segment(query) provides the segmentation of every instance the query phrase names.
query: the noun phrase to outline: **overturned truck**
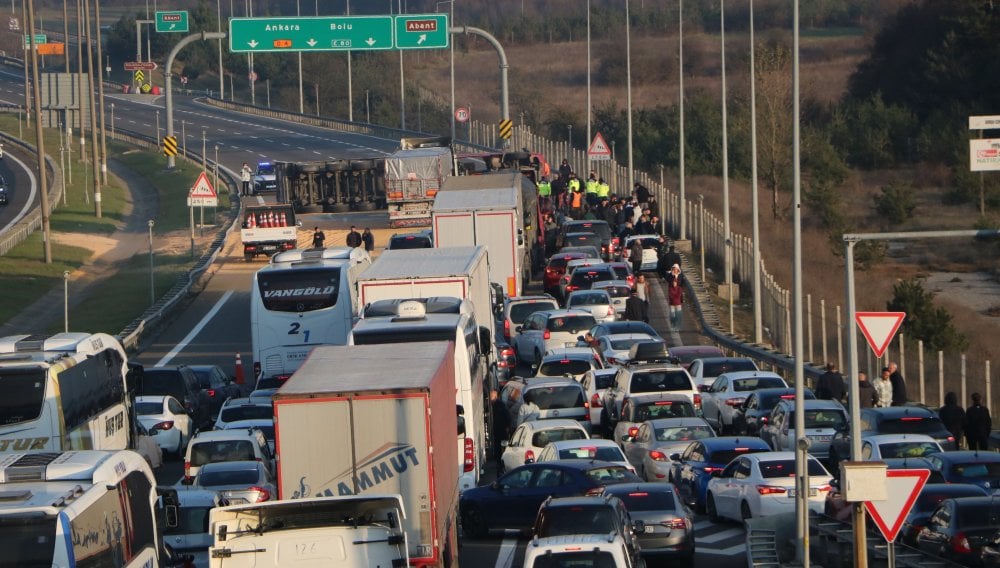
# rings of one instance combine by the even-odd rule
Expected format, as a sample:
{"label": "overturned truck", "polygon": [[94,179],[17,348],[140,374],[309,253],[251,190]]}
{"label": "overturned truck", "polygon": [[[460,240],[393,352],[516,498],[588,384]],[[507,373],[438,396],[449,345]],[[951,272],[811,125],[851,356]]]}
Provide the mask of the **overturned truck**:
{"label": "overturned truck", "polygon": [[367,158],[342,159],[312,162],[276,162],[277,202],[292,204],[298,213],[341,212],[355,210],[370,210],[385,208],[385,156],[381,155]]}

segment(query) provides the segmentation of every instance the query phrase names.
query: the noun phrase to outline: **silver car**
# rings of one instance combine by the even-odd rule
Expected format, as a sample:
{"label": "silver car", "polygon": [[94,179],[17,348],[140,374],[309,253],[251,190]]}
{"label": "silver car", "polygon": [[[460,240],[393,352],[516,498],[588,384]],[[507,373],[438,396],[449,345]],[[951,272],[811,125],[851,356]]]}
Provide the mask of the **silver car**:
{"label": "silver car", "polygon": [[513,336],[511,342],[517,354],[518,360],[527,364],[540,363],[543,355],[551,349],[577,346],[578,338],[597,323],[589,311],[577,310],[548,310],[531,314],[522,325],[515,328],[517,335]]}
{"label": "silver car", "polygon": [[[163,543],[171,546],[175,553],[183,555],[194,555],[194,566],[208,566],[208,549],[213,543],[213,537],[209,527],[209,514],[212,508],[221,506],[222,502],[217,492],[208,490],[189,490],[176,491],[176,501],[165,506],[171,510],[164,515]],[[166,503],[166,496],[162,499]]]}
{"label": "silver car", "polygon": [[715,437],[715,432],[707,422],[700,418],[688,417],[686,418],[660,418],[643,422],[637,425],[634,435],[624,437],[624,450],[629,461],[636,469],[637,474],[649,481],[669,482],[672,468],[671,455],[681,453],[691,442],[702,439]]}
{"label": "silver car", "polygon": [[[802,434],[809,438],[811,442],[808,453],[826,461],[829,455],[831,442],[835,434],[847,428],[848,418],[846,411],[839,402],[827,400],[804,400],[804,414],[805,430]],[[767,424],[760,431],[760,437],[775,451],[794,451],[796,441],[800,434],[795,432],[795,409],[794,400],[780,400],[772,411]]]}
{"label": "silver car", "polygon": [[608,293],[602,290],[578,290],[570,293],[566,300],[566,309],[574,309],[589,310],[598,323],[613,321],[617,320],[617,312]]}
{"label": "silver car", "polygon": [[706,420],[719,430],[720,434],[724,435],[734,430],[734,426],[741,424],[743,405],[747,398],[753,391],[763,388],[788,388],[787,383],[777,374],[767,371],[738,371],[725,373],[717,377],[711,386],[702,392],[702,413]]}
{"label": "silver car", "polygon": [[625,304],[630,294],[632,287],[627,280],[610,280],[606,281],[596,282],[592,285],[591,290],[603,290],[608,293],[619,317],[624,314],[625,308]]}
{"label": "silver car", "polygon": [[195,488],[214,491],[218,492],[221,498],[230,505],[256,503],[276,499],[277,493],[275,481],[269,470],[261,463],[257,461],[232,461],[210,463],[203,465],[195,478],[193,485]]}
{"label": "silver car", "polygon": [[612,334],[603,336],[598,339],[599,350],[602,357],[606,364],[611,365],[620,365],[629,362],[629,352],[633,344],[641,342],[658,341],[662,341],[661,339],[645,333],[622,333],[620,334]]}

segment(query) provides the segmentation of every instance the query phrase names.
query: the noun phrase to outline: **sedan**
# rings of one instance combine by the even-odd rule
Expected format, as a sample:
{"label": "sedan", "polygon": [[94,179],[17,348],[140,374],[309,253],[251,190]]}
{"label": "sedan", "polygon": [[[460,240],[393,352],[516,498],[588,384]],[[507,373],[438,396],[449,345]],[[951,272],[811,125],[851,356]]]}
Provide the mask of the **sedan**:
{"label": "sedan", "polygon": [[676,358],[678,364],[679,364],[687,369],[695,359],[710,357],[725,357],[724,352],[719,348],[714,346],[698,345],[684,345],[671,348],[670,353],[671,357]]}
{"label": "sedan", "polygon": [[633,483],[641,481],[637,476],[623,466],[595,460],[562,460],[550,462],[527,464],[508,472],[489,485],[469,489],[461,494],[459,506],[463,530],[466,535],[476,538],[485,537],[491,529],[510,529],[527,530],[532,527],[540,506],[548,497],[563,497],[579,495],[598,495],[604,491],[605,486],[620,483]]}
{"label": "sedan", "polygon": [[193,433],[193,426],[191,418],[180,401],[170,395],[150,395],[135,397],[135,410],[139,423],[145,427],[151,437],[164,453],[179,457],[183,454]]}
{"label": "sedan", "polygon": [[706,357],[693,360],[688,368],[689,372],[699,387],[709,387],[720,374],[736,371],[747,371],[758,370],[756,363],[751,359],[743,357]]}
{"label": "sedan", "polygon": [[623,403],[619,420],[615,425],[610,437],[625,449],[632,441],[625,438],[636,438],[639,425],[644,422],[655,419],[678,418],[692,418],[697,416],[696,409],[686,395],[668,392],[635,393],[626,397]]}
{"label": "sedan", "polygon": [[211,490],[219,493],[221,498],[229,504],[259,503],[277,497],[277,492],[275,482],[270,472],[260,461],[229,461],[203,464],[194,480],[193,487],[200,489]]}
{"label": "sedan", "polygon": [[655,338],[662,339],[659,333],[648,323],[639,321],[619,320],[617,321],[598,324],[594,326],[589,330],[592,336],[596,339],[606,335],[615,334],[642,333],[649,335]]}
{"label": "sedan", "polygon": [[932,463],[941,473],[947,483],[968,483],[978,485],[992,492],[1000,488],[1000,454],[993,452],[961,451],[948,451],[927,455],[926,459]]}
{"label": "sedan", "polygon": [[219,430],[225,429],[227,423],[243,420],[268,419],[273,419],[273,405],[269,402],[251,402],[249,398],[237,398],[230,399],[223,405],[215,422],[214,429]]}
{"label": "sedan", "polygon": [[627,280],[610,280],[592,284],[591,290],[605,290],[609,295],[613,305],[619,317],[623,316],[625,309],[625,303],[629,297],[632,286]]}
{"label": "sedan", "polygon": [[[727,518],[742,522],[752,518],[765,517],[795,511],[795,492],[795,452],[764,452],[736,458],[709,481],[706,496],[706,512],[712,520]],[[810,511],[823,512],[825,498],[831,487],[832,476],[816,458],[809,456],[808,461],[808,477],[810,485],[808,500]]]}
{"label": "sedan", "polygon": [[613,384],[618,371],[617,367],[601,369],[595,369],[584,374],[581,380],[581,384],[585,391],[586,397],[590,402],[590,411],[592,431],[598,430],[600,426],[600,419],[602,408],[602,403],[605,391]]}
{"label": "sedan", "polygon": [[902,458],[923,457],[933,453],[942,451],[940,444],[932,437],[922,434],[883,434],[862,437],[861,459],[868,461],[877,461],[888,458]]}
{"label": "sedan", "polygon": [[623,483],[610,486],[605,489],[605,495],[613,495],[622,500],[633,522],[640,521],[644,527],[642,532],[635,530],[642,556],[647,559],[676,558],[680,560],[681,565],[692,566],[695,549],[695,544],[692,513],[683,503],[672,485],[661,483]]}
{"label": "sedan", "polygon": [[520,361],[529,364],[540,363],[543,355],[550,349],[562,347],[576,347],[577,337],[583,334],[596,323],[590,312],[581,310],[548,310],[531,314],[522,326],[516,328],[517,335],[512,337],[512,344]]}
{"label": "sedan", "polygon": [[963,497],[943,500],[930,516],[926,526],[919,531],[916,538],[917,549],[968,566],[979,565],[979,558],[982,548],[991,542],[1000,524],[1000,502],[991,497]]}
{"label": "sedan", "polygon": [[[745,402],[736,427],[737,433],[755,436],[759,435],[760,428],[767,424],[771,412],[778,402],[782,400],[794,400],[796,391],[792,388],[778,388],[774,389],[761,389],[749,394]],[[804,392],[804,399],[808,400],[815,399],[814,393],[808,387]]]}
{"label": "sedan", "polygon": [[565,307],[568,309],[574,309],[589,310],[594,317],[596,322],[602,323],[609,321],[615,321],[617,318],[617,312],[610,296],[607,291],[601,290],[578,290],[570,293],[566,300]]}
{"label": "sedan", "polygon": [[660,239],[659,235],[634,235],[626,238],[622,249],[622,254],[623,260],[634,261],[631,257],[633,242],[639,240],[642,248],[642,255],[640,267],[640,271],[651,271],[656,270],[659,255]]}
{"label": "sedan", "polygon": [[734,426],[740,423],[743,405],[750,393],[760,388],[788,388],[788,384],[779,376],[769,371],[735,371],[719,375],[709,388],[703,390],[702,401],[702,412],[705,419],[715,427],[720,433],[725,434],[734,430]]}
{"label": "sedan", "polygon": [[645,333],[622,333],[603,336],[597,339],[598,343],[598,349],[605,362],[609,365],[621,365],[627,363],[629,359],[629,352],[633,344],[642,342],[657,341],[661,341],[660,339]]}
{"label": "sedan", "polygon": [[715,433],[711,426],[701,418],[688,417],[686,418],[662,418],[650,420],[637,424],[621,439],[626,456],[635,467],[638,474],[649,481],[671,481],[670,474],[671,464],[670,455],[682,452],[693,441],[715,437]]}
{"label": "sedan", "polygon": [[587,371],[602,369],[604,365],[594,350],[588,347],[572,347],[570,348],[559,348],[550,350],[542,359],[535,374],[536,377],[570,377],[579,381]]}
{"label": "sedan", "polygon": [[501,472],[511,470],[523,464],[533,462],[542,449],[552,442],[563,440],[584,440],[589,439],[589,435],[582,424],[575,420],[551,419],[549,420],[527,422],[517,427],[511,436],[510,440],[503,443],[504,449],[500,459],[499,468]]}
{"label": "sedan", "polygon": [[549,443],[541,452],[536,461],[541,462],[547,462],[559,460],[576,459],[597,460],[614,463],[626,467],[635,474],[635,468],[630,464],[619,446],[610,440],[598,439],[588,440],[566,440]]}
{"label": "sedan", "polygon": [[549,259],[544,270],[543,281],[543,288],[546,293],[551,294],[560,294],[560,280],[565,273],[567,264],[569,260],[588,258],[587,254],[580,252],[561,252],[553,255]]}
{"label": "sedan", "polygon": [[[943,477],[926,458],[890,458],[881,460],[886,464],[888,470],[913,469],[927,469],[930,473],[926,486],[941,485],[945,484]],[[851,504],[846,501],[840,490],[840,483],[836,478],[832,489],[827,495],[826,503],[823,514],[841,521],[848,522],[852,515]],[[830,470],[834,477],[838,478],[840,473],[839,468]]]}
{"label": "sedan", "polygon": [[706,505],[705,499],[709,482],[714,472],[721,471],[736,458],[748,454],[768,452],[770,448],[760,438],[719,437],[699,440],[692,443],[680,454],[669,456],[674,463],[671,477],[685,502],[699,510],[703,510]]}
{"label": "sedan", "polygon": [[983,487],[967,484],[927,483],[921,490],[912,508],[903,523],[898,539],[910,546],[916,546],[918,534],[928,523],[932,514],[944,500],[963,497],[988,497],[988,493]]}

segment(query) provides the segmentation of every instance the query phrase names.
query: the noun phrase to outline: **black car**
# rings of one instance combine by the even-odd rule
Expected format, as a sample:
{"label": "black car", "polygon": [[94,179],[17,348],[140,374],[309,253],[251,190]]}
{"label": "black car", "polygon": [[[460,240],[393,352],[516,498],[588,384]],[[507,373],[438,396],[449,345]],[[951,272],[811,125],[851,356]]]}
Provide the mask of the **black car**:
{"label": "black car", "polygon": [[629,513],[622,500],[616,496],[605,493],[599,496],[586,496],[555,498],[550,497],[544,501],[538,511],[532,531],[534,537],[541,538],[585,534],[607,535],[613,533],[621,536],[632,558],[634,565],[638,565],[639,544]]}
{"label": "black car", "polygon": [[569,243],[564,242],[567,234],[578,232],[587,232],[597,234],[601,240],[599,249],[603,258],[608,260],[617,256],[620,244],[619,239],[613,235],[610,225],[605,220],[568,220],[561,225],[556,240],[556,244],[557,248],[561,248]]}
{"label": "black car", "polygon": [[532,527],[539,508],[548,497],[563,497],[600,494],[605,486],[618,483],[639,482],[643,481],[622,465],[594,460],[558,460],[548,462],[527,464],[510,471],[489,485],[469,489],[462,493],[460,499],[460,511],[464,534],[476,538],[485,537],[491,529],[516,529],[526,531]]}
{"label": "black car", "polygon": [[8,192],[6,183],[2,176],[0,176],[0,205],[7,205],[8,201]]}
{"label": "black car", "polygon": [[430,230],[426,230],[414,233],[392,234],[386,246],[386,250],[412,249],[427,248],[433,248],[433,238]]}
{"label": "black car", "polygon": [[174,397],[183,404],[190,416],[196,429],[208,429],[211,425],[211,403],[209,395],[201,387],[194,371],[189,366],[174,366],[148,367],[144,369],[140,395],[169,395]]}
{"label": "black car", "polygon": [[980,486],[991,492],[1000,489],[1000,454],[995,452],[967,450],[963,451],[955,451],[935,452],[924,457],[939,470],[945,482],[950,483],[968,483]]}
{"label": "black car", "polygon": [[[795,388],[764,388],[752,392],[743,403],[741,413],[737,413],[734,419],[734,428],[738,433],[747,435],[758,436],[761,428],[766,424],[772,410],[779,401],[784,399],[793,400],[795,396]],[[804,399],[816,399],[812,389],[805,388],[804,393]]]}
{"label": "black car", "polygon": [[927,483],[921,490],[910,512],[905,519],[897,539],[908,545],[916,547],[917,535],[926,526],[933,513],[944,500],[963,497],[988,497],[987,491],[981,487],[969,484]]}
{"label": "black car", "polygon": [[240,386],[233,382],[233,378],[229,376],[217,365],[191,365],[190,368],[197,376],[200,388],[208,395],[210,402],[210,413],[213,420],[218,416],[219,411],[226,400],[240,397]]}
{"label": "black car", "polygon": [[598,250],[601,250],[602,244],[602,240],[600,236],[591,232],[574,232],[565,234],[563,241],[563,247],[594,247]]}
{"label": "black car", "polygon": [[[861,429],[860,436],[879,434],[925,434],[934,438],[945,451],[956,449],[955,438],[945,427],[936,412],[924,407],[908,405],[882,408],[863,408],[860,415]],[[850,432],[845,430],[837,433],[832,439],[829,456],[829,464],[836,464],[850,456]]]}
{"label": "black car", "polygon": [[916,538],[917,549],[968,566],[978,566],[982,548],[992,540],[1000,522],[1000,501],[990,497],[962,497],[944,500],[932,513],[925,527],[920,530]]}

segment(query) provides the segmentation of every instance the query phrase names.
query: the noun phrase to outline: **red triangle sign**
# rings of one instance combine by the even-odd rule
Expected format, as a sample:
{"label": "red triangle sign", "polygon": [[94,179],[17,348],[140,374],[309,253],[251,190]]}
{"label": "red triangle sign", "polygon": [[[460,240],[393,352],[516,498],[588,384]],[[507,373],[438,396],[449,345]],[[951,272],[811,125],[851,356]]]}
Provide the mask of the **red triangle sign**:
{"label": "red triangle sign", "polygon": [[600,132],[597,132],[591,144],[588,149],[588,154],[592,157],[611,157],[611,150],[606,142]]}
{"label": "red triangle sign", "polygon": [[858,325],[869,345],[877,357],[882,357],[905,317],[905,312],[856,312],[855,318]]}
{"label": "red triangle sign", "polygon": [[202,171],[190,191],[189,197],[202,198],[217,197],[217,193],[210,182],[206,173]]}
{"label": "red triangle sign", "polygon": [[865,501],[864,506],[889,544],[896,539],[904,521],[911,510],[920,492],[926,483],[930,475],[930,471],[925,469],[886,470],[887,499],[883,501]]}

